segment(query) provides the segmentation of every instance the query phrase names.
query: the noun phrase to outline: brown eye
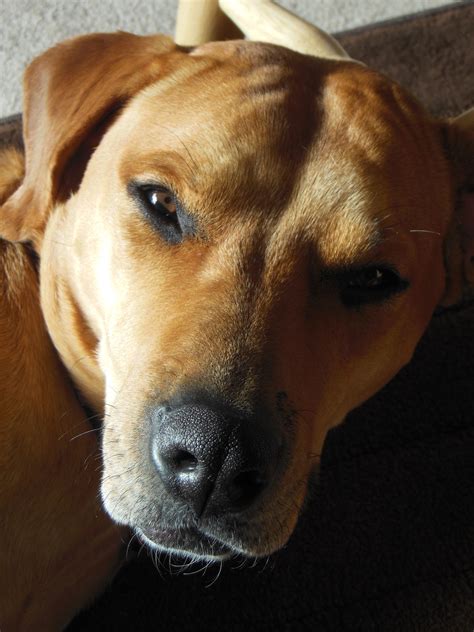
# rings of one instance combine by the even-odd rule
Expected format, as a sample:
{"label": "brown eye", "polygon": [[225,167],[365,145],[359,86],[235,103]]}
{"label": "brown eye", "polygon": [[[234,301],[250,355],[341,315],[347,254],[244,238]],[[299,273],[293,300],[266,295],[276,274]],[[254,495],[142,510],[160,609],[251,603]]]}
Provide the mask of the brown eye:
{"label": "brown eye", "polygon": [[381,265],[379,266],[369,266],[356,270],[344,271],[340,278],[340,294],[342,303],[348,307],[353,307],[382,302],[397,294],[402,292],[409,287],[409,282],[401,277],[396,269],[387,265]]}
{"label": "brown eye", "polygon": [[346,287],[351,288],[376,289],[382,286],[387,281],[386,272],[380,268],[374,268],[358,271],[354,276],[355,277],[349,279]]}
{"label": "brown eye", "polygon": [[143,188],[143,196],[145,201],[153,212],[158,213],[165,220],[176,222],[177,218],[176,214],[177,210],[177,204],[175,198],[171,192],[157,188]]}
{"label": "brown eye", "polygon": [[195,227],[193,221],[179,203],[175,194],[163,185],[130,181],[127,187],[130,196],[143,216],[158,232],[164,240],[170,244],[177,244],[183,241],[184,236],[193,234]]}

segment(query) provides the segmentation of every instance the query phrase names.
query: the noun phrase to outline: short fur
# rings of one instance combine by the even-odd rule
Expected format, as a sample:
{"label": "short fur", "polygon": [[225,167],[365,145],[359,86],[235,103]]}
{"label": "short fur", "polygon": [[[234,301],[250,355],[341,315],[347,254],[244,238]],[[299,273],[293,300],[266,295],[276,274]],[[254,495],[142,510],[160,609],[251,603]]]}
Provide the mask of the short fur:
{"label": "short fur", "polygon": [[[187,53],[162,36],[139,37],[123,33],[75,38],[47,52],[30,64],[25,81],[26,174],[0,211],[0,233],[6,240],[31,242],[40,260],[41,305],[48,331],[63,363],[61,368],[46,336],[36,298],[36,275],[28,248],[2,241],[1,368],[5,375],[1,422],[0,469],[2,496],[1,512],[13,516],[5,534],[23,533],[15,555],[28,558],[45,545],[24,518],[25,504],[14,499],[42,475],[51,495],[32,495],[50,530],[59,525],[57,493],[78,508],[78,493],[88,497],[76,522],[78,539],[89,539],[88,517],[98,510],[86,489],[69,488],[74,474],[58,452],[61,435],[80,434],[87,424],[68,382],[67,373],[95,412],[104,416],[102,499],[115,521],[133,528],[151,545],[211,557],[218,552],[265,556],[285,544],[293,529],[328,430],[384,385],[409,360],[438,303],[457,300],[472,275],[471,237],[460,222],[471,201],[474,134],[447,121],[434,121],[403,89],[376,73],[350,62],[315,59],[269,45],[239,42],[209,44]],[[150,407],[194,399],[196,392],[252,417],[264,415],[281,429],[286,453],[268,493],[243,516],[198,519],[174,505],[149,459]],[[196,234],[172,245],[144,218],[130,192],[131,181],[161,182],[175,193],[196,224]],[[344,274],[361,266],[391,264],[410,282],[409,288],[383,302],[350,309],[340,301],[340,287]],[[80,606],[110,573],[110,559],[81,579]],[[20,179],[18,154],[2,154],[8,173],[2,176],[6,196]],[[78,469],[95,446],[86,439],[64,445]],[[57,535],[64,550],[89,550]],[[14,585],[10,597],[17,605],[24,588]],[[49,387],[34,388],[39,374]],[[108,537],[107,523],[97,538]]]}

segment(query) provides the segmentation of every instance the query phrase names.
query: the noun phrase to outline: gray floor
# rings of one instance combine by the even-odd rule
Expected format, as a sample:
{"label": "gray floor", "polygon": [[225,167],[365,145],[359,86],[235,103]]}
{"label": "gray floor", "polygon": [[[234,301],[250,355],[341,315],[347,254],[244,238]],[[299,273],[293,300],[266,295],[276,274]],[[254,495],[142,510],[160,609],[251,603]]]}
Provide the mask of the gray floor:
{"label": "gray floor", "polygon": [[[21,78],[24,67],[33,57],[56,42],[77,34],[96,31],[128,30],[137,33],[163,32],[172,33],[177,0],[0,0],[0,73],[1,81],[0,104],[0,118],[21,110]],[[280,3],[326,30],[335,32],[399,16],[448,4],[457,4],[455,0],[282,0]]]}

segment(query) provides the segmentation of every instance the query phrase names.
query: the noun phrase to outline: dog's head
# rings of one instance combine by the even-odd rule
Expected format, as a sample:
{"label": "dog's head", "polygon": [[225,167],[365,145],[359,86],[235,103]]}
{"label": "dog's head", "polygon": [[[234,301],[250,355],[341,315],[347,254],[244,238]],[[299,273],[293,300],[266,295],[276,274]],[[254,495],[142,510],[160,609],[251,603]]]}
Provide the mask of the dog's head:
{"label": "dog's head", "polygon": [[23,183],[1,210],[0,233],[12,240],[32,240],[40,254],[43,309],[52,338],[74,380],[91,404],[105,411],[103,500],[112,517],[135,528],[155,546],[210,557],[236,552],[263,556],[284,544],[293,529],[327,431],[380,388],[408,361],[434,310],[442,300],[454,301],[473,274],[472,242],[473,132],[449,121],[434,121],[398,85],[354,63],[319,59],[269,45],[239,42],[209,44],[188,53],[163,37],[139,37],[123,34],[87,36],[66,42],[35,60],[26,73],[25,121],[26,175]]}

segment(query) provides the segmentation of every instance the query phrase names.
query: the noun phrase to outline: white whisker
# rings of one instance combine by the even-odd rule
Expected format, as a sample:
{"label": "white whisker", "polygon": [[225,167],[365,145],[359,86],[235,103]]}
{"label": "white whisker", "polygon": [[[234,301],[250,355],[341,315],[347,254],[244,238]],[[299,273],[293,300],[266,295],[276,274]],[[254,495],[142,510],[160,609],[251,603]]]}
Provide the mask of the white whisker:
{"label": "white whisker", "polygon": [[437,235],[437,236],[441,236],[441,233],[434,231],[430,230],[416,229],[412,229],[408,231],[411,233],[425,233]]}
{"label": "white whisker", "polygon": [[101,430],[100,426],[99,428],[93,428],[76,435],[69,440],[71,442],[77,439],[78,438],[91,433],[93,432],[97,432]]}

